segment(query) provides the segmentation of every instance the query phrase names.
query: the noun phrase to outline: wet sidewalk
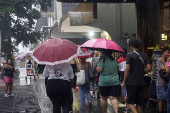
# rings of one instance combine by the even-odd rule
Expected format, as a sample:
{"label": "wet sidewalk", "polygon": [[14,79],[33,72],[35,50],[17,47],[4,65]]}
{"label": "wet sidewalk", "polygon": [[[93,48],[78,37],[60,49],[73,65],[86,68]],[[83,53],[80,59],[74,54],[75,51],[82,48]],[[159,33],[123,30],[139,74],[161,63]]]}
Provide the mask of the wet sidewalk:
{"label": "wet sidewalk", "polygon": [[[52,104],[50,100],[47,96],[46,93],[44,77],[41,74],[39,80],[34,79],[34,77],[27,77],[27,79],[25,78],[26,76],[26,69],[24,68],[20,68],[20,76],[18,77],[19,78],[14,80],[14,89],[13,93],[15,94],[15,97],[11,97],[5,98],[4,96],[4,92],[3,90],[5,85],[2,79],[0,81],[0,113],[52,113]],[[73,113],[102,113],[102,110],[100,104],[100,99],[94,98],[93,99],[91,95],[91,102],[93,106],[92,107],[88,107],[88,104],[86,105],[87,107],[82,109],[81,107],[80,109],[79,92],[78,88],[76,88],[73,95],[74,100],[73,105]],[[124,104],[119,103],[119,113],[127,113],[126,109]],[[108,108],[107,113],[114,113],[113,109],[112,109],[110,101],[108,99]],[[144,108],[144,113],[156,113],[155,109],[148,109],[151,111],[146,112],[146,110]]]}

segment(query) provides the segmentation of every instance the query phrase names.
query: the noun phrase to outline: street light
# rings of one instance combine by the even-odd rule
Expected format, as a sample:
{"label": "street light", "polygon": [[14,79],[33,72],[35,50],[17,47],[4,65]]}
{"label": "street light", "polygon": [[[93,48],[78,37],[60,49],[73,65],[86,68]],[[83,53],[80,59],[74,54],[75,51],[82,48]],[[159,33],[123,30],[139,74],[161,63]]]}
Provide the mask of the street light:
{"label": "street light", "polygon": [[92,32],[89,33],[90,36],[94,36],[94,33]]}

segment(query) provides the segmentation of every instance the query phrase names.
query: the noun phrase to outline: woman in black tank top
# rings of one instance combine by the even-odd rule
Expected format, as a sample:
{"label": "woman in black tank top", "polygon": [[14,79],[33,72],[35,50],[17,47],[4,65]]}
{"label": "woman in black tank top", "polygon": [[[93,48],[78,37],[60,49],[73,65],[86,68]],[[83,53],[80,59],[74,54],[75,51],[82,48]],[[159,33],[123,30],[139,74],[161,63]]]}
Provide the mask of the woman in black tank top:
{"label": "woman in black tank top", "polygon": [[[16,71],[14,67],[13,68],[11,60],[8,60],[7,63],[8,64],[4,66],[1,71],[2,73],[2,77],[4,80],[6,86],[5,87],[5,97],[12,96],[13,96],[15,95],[10,93],[12,93],[13,85],[13,72]],[[9,88],[9,95],[7,94],[8,90]],[[5,69],[5,73],[4,71]]]}

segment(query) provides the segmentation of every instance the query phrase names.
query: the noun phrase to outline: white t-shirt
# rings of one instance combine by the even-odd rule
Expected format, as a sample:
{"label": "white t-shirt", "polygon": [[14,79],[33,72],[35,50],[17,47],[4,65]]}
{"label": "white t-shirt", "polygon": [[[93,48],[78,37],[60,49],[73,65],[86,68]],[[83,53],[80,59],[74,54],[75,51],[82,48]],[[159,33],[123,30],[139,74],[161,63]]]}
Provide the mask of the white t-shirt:
{"label": "white t-shirt", "polygon": [[45,66],[43,73],[44,78],[45,77],[48,77],[48,79],[56,79],[69,80],[74,78],[73,70],[70,64],[68,63],[64,63],[60,64],[52,66],[49,65]]}

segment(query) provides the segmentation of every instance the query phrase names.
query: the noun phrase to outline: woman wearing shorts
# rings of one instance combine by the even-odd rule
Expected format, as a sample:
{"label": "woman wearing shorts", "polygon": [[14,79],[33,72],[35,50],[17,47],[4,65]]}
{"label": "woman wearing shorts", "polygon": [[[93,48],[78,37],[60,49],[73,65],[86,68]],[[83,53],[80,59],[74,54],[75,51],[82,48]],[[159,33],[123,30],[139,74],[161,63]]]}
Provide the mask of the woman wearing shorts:
{"label": "woman wearing shorts", "polygon": [[[3,96],[7,97],[10,96],[14,96],[14,94],[12,94],[13,84],[13,72],[16,71],[14,67],[13,68],[11,60],[8,60],[7,63],[8,64],[4,66],[1,71],[2,73],[2,77],[4,80],[6,86],[5,87],[5,95]],[[8,90],[9,88],[9,95],[7,94]],[[5,69],[5,74],[4,72]]]}
{"label": "woman wearing shorts", "polygon": [[118,113],[118,107],[119,107],[117,98],[119,86],[119,82],[118,69],[118,64],[116,59],[112,57],[112,51],[110,50],[105,50],[105,55],[100,61],[98,65],[96,70],[97,70],[98,73],[100,73],[99,81],[98,86],[99,84],[99,92],[101,96],[101,105],[103,113],[107,113],[107,99],[109,98],[112,104],[113,110],[114,108],[115,113]]}

